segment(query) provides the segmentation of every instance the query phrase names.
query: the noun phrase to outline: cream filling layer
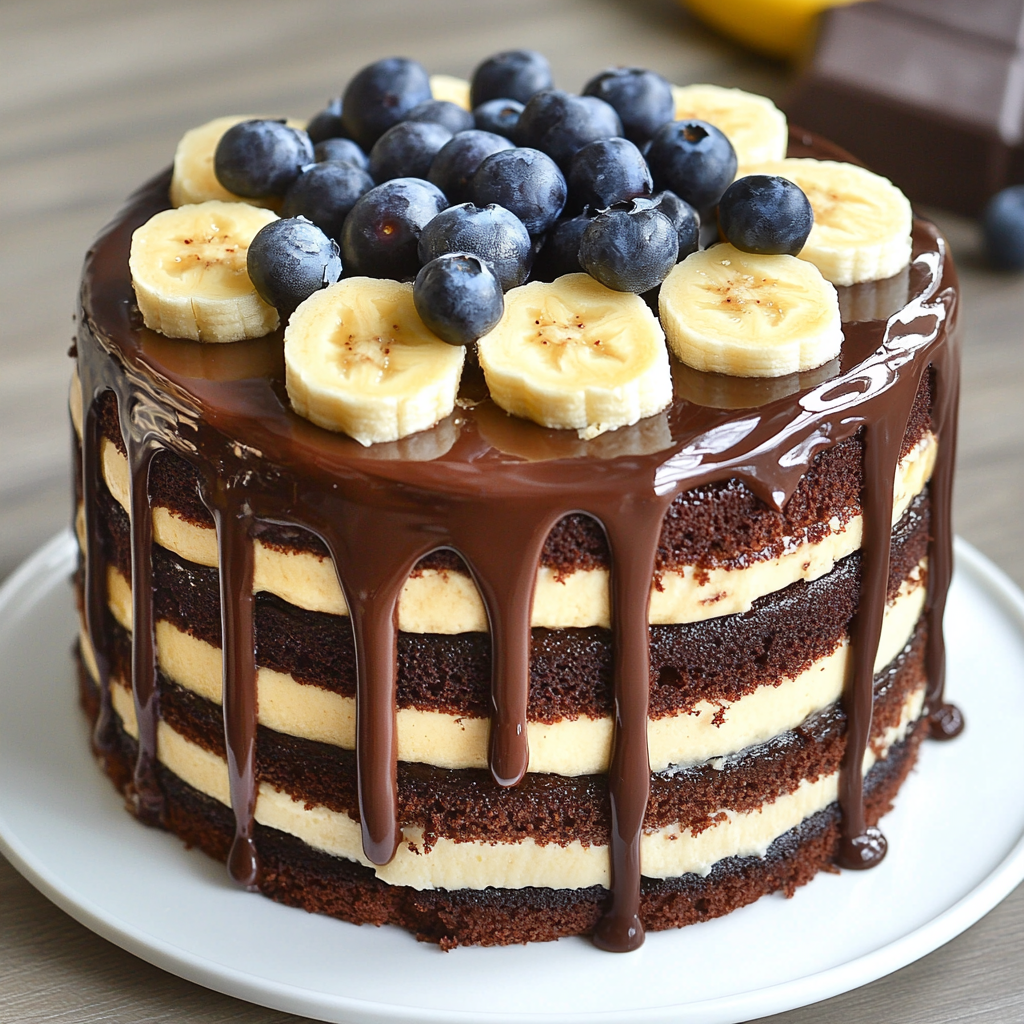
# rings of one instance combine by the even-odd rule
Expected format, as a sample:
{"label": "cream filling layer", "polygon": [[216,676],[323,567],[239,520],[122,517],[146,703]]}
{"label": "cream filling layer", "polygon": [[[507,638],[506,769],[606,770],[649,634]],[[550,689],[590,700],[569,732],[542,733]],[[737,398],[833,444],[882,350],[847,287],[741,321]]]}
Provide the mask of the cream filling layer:
{"label": "cream filling layer", "polygon": [[[425,846],[421,827],[403,827],[403,840],[394,859],[386,866],[375,867],[363,856],[359,824],[347,814],[299,799],[264,782],[259,787],[254,818],[263,825],[291,834],[315,849],[366,865],[385,883],[421,889],[480,889],[490,886],[509,888],[536,886],[563,889],[610,884],[609,850],[603,845],[539,843],[529,838],[518,842],[455,841],[441,836],[429,847]],[[642,874],[665,879],[691,873],[706,876],[717,862],[729,856],[764,856],[773,841],[837,799],[838,773],[801,783],[795,790],[751,812],[720,811],[710,826],[699,831],[672,826],[645,833],[640,841]],[[198,791],[230,807],[228,774],[225,760],[195,744],[162,721],[158,725],[158,759],[173,773]],[[887,731],[882,750],[883,757],[920,714],[924,697],[923,688],[906,700],[899,725]],[[137,737],[137,726],[131,692],[119,684],[111,687],[113,707],[130,736]],[[876,761],[876,752],[869,746],[864,759],[865,773]]]}
{"label": "cream filling layer", "polygon": [[[833,517],[828,535],[815,542],[794,541],[783,554],[750,562],[742,567],[699,570],[692,566],[662,573],[651,589],[650,622],[656,625],[691,622],[749,610],[755,600],[800,580],[814,580],[830,571],[838,561],[861,547],[862,517],[856,515],[845,524]],[[399,628],[405,632],[451,634],[489,630],[484,605],[473,580],[463,573],[428,568],[408,578],[399,600]],[[302,609],[344,615],[348,612],[331,559],[308,552],[284,551],[254,540],[254,592],[267,591]],[[608,569],[579,570],[564,575],[541,565],[537,573],[532,619],[534,627],[560,628],[610,625],[609,580]],[[205,566],[218,566],[215,529],[192,524],[159,504],[153,508],[154,541],[187,560]],[[933,436],[928,433],[901,462],[895,479],[893,525],[901,518],[912,500],[923,490],[933,470],[937,446]],[[112,495],[126,511],[130,502],[127,460],[108,439],[101,441],[104,478]]]}
{"label": "cream filling layer", "polygon": [[[849,661],[850,646],[845,640],[835,651],[792,678],[761,687],[731,703],[700,701],[689,711],[648,721],[648,744],[652,770],[661,771],[671,765],[687,765],[729,755],[796,727],[814,712],[823,710],[840,697]],[[355,700],[314,685],[299,683],[291,675],[260,667],[257,674],[259,723],[280,733],[355,749]],[[487,768],[489,720],[402,707],[397,712],[398,758],[403,761],[425,763],[444,768]],[[528,722],[529,771],[570,776],[602,773],[609,768],[613,735],[613,719],[581,717],[550,723]],[[187,633],[165,620],[158,620],[155,629],[158,663],[166,676],[183,687],[218,705],[222,699],[222,650]],[[902,585],[894,600],[887,606],[875,666],[876,672],[891,662],[909,642],[923,607],[926,593],[923,561]],[[132,630],[131,585],[119,571],[108,567],[108,593],[112,613],[123,629]]]}

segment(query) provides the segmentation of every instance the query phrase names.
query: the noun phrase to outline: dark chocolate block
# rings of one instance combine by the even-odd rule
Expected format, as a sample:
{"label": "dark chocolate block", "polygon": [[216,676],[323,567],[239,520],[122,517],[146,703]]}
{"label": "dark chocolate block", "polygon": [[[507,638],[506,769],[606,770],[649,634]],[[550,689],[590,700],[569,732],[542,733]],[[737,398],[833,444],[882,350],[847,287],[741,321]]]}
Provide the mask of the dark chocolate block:
{"label": "dark chocolate block", "polygon": [[1024,180],[1024,0],[983,0],[970,4],[949,0],[876,0],[831,10],[823,16],[813,59],[783,106],[793,123],[827,134],[877,172],[890,178],[914,201],[975,215],[995,191]]}

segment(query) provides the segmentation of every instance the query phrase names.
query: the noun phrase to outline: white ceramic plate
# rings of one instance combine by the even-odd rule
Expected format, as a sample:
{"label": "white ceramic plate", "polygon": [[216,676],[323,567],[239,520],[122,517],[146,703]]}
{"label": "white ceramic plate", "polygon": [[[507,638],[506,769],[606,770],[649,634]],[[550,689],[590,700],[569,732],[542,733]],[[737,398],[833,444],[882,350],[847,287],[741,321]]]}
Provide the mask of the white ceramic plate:
{"label": "white ceramic plate", "polygon": [[790,900],[770,896],[723,919],[649,936],[641,951],[626,955],[603,954],[582,938],[507,948],[467,948],[445,954],[396,928],[359,927],[294,910],[232,888],[221,865],[130,818],[90,758],[86,726],[77,704],[69,650],[76,627],[68,579],[75,558],[72,539],[62,534],[38,552],[0,589],[0,849],[37,888],[85,926],[155,965],[210,988],[274,1008],[331,1021],[362,1022],[604,1022],[735,1022],[775,1013],[847,991],[896,970],[950,940],[985,914],[1024,878],[1024,743],[1024,595],[976,551],[961,542],[949,609],[949,694],[964,710],[968,728],[956,742],[924,745],[919,770],[907,780],[896,810],[883,821],[890,852],[879,869],[819,876]]}

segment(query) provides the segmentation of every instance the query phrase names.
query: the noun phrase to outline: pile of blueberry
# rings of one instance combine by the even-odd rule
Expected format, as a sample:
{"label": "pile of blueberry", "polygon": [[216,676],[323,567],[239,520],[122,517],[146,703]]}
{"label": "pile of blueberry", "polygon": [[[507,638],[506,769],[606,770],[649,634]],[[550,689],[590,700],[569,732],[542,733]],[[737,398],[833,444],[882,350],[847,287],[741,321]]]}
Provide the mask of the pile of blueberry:
{"label": "pile of blueberry", "polygon": [[652,71],[630,68],[607,69],[587,83],[579,96],[554,88],[548,61],[535,51],[517,50],[494,55],[477,66],[471,82],[472,114],[453,103],[432,98],[428,73],[418,62],[400,58],[383,59],[360,70],[342,95],[314,117],[305,132],[272,120],[243,121],[224,134],[215,153],[215,175],[229,191],[247,198],[280,197],[282,218],[260,231],[249,250],[249,272],[259,293],[287,317],[308,295],[348,274],[413,280],[417,309],[430,328],[451,344],[467,344],[490,330],[503,313],[503,292],[528,280],[549,280],[583,269],[609,288],[642,294],[657,288],[673,266],[698,248],[701,218],[719,217],[721,233],[738,247],[757,252],[798,252],[811,228],[810,206],[799,189],[780,178],[735,178],[738,158],[723,132],[703,121],[675,121],[671,84]]}

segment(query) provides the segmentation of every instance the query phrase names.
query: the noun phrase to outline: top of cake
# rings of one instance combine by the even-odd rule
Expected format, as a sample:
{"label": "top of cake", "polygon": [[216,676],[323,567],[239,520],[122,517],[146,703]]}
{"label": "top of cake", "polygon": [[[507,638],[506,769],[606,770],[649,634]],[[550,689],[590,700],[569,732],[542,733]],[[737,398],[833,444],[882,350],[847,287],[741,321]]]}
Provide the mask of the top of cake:
{"label": "top of cake", "polygon": [[170,337],[225,343],[264,336],[285,323],[285,384],[292,410],[322,428],[347,434],[364,445],[392,442],[430,429],[453,416],[466,363],[480,366],[491,401],[508,413],[550,428],[575,430],[582,441],[635,424],[670,407],[673,389],[669,352],[695,370],[746,378],[785,378],[827,365],[839,355],[843,335],[837,286],[891,278],[909,265],[912,215],[904,197],[886,180],[842,159],[788,158],[786,117],[766,98],[712,86],[676,87],[646,69],[613,68],[594,77],[577,96],[553,88],[547,60],[533,51],[511,51],[482,61],[470,83],[429,75],[417,62],[391,57],[360,70],[340,97],[308,123],[224,116],[186,134],[179,145],[170,184],[171,209],[157,212],[134,232],[129,259],[135,297],[146,326]]}

